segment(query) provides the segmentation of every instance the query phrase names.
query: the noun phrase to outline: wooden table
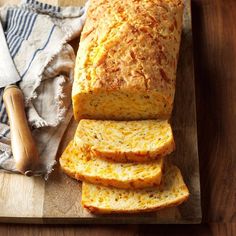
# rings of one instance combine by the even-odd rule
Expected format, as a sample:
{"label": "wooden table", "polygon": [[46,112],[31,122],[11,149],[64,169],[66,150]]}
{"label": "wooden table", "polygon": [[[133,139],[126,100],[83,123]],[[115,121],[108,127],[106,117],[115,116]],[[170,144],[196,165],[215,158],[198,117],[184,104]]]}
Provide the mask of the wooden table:
{"label": "wooden table", "polygon": [[119,226],[48,226],[10,225],[4,224],[0,225],[0,235],[92,235],[182,235],[225,235],[230,236],[236,235],[236,164],[235,162],[236,150],[236,112],[236,26],[235,22],[236,16],[236,0],[192,0],[193,24],[194,47],[195,61],[195,72],[197,99],[198,139],[201,173],[202,204],[203,214],[203,222],[207,224],[200,225],[150,226],[141,225]]}

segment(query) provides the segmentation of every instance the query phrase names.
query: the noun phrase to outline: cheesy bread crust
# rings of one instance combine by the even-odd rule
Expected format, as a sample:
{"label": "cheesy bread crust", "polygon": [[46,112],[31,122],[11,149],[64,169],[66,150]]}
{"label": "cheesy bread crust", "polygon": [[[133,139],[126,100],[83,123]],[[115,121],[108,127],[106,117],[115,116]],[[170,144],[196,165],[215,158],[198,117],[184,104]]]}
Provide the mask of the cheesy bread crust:
{"label": "cheesy bread crust", "polygon": [[76,121],[83,118],[94,119],[129,120],[169,118],[171,114],[174,100],[176,73],[182,26],[183,4],[182,0],[110,0],[91,0],[87,15],[86,22],[82,34],[76,61],[75,74],[72,95],[74,114]]}
{"label": "cheesy bread crust", "polygon": [[189,195],[189,191],[183,180],[180,170],[175,166],[170,166],[166,168],[161,185],[159,186],[148,189],[134,190],[126,190],[106,187],[83,182],[82,189],[82,205],[90,211],[95,214],[127,213],[133,213],[150,212],[159,210],[164,208],[171,207],[179,205],[188,199]]}
{"label": "cheesy bread crust", "polygon": [[106,121],[82,119],[78,125],[74,139],[75,144],[80,151],[91,153],[90,154],[99,158],[103,158],[117,162],[144,162],[156,160],[169,154],[175,149],[175,143],[171,127],[167,120],[151,120],[129,121]]}
{"label": "cheesy bread crust", "polygon": [[160,159],[157,161],[146,163],[141,164],[137,163],[119,163],[111,162],[98,158],[91,156],[87,153],[84,153],[79,150],[73,145],[73,141],[71,141],[63,153],[59,161],[62,169],[66,174],[75,179],[101,185],[125,189],[133,189],[146,188],[160,185],[162,175],[163,163],[163,159]]}

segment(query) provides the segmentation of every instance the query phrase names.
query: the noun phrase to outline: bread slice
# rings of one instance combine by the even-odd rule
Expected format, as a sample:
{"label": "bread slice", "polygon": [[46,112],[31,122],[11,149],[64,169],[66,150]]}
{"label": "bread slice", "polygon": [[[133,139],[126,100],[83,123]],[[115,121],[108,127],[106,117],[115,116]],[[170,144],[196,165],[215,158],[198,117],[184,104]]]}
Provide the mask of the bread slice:
{"label": "bread slice", "polygon": [[60,164],[64,172],[75,179],[83,181],[84,180],[92,183],[101,184],[107,186],[113,186],[119,188],[132,189],[149,187],[159,185],[161,180],[162,174],[163,160],[161,159],[152,162],[144,163],[118,163],[112,162],[94,157],[82,152],[74,147],[72,140],[62,155],[60,159]]}
{"label": "bread slice", "polygon": [[163,180],[160,186],[149,189],[135,190],[126,190],[101,186],[87,183],[84,182],[82,186],[82,205],[86,208],[93,213],[98,214],[121,213],[127,213],[148,212],[155,211],[164,208],[178,205],[187,200],[189,196],[189,192],[184,182],[180,171],[177,167],[173,166],[167,167],[163,176]]}
{"label": "bread slice", "polygon": [[172,130],[170,125],[167,120],[154,120],[132,121],[112,121],[90,120],[85,119],[80,121],[74,138],[75,144],[83,151],[91,152],[95,156],[110,159],[117,162],[128,162],[126,161],[144,162],[156,159],[168,155],[174,150],[175,146]]}

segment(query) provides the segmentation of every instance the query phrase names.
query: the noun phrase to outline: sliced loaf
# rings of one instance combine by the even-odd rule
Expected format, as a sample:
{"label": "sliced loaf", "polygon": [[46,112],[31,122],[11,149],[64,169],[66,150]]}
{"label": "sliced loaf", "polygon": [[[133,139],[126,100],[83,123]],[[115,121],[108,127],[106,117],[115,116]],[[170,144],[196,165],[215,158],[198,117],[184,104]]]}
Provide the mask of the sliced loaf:
{"label": "sliced loaf", "polygon": [[62,155],[60,159],[60,164],[64,172],[70,176],[78,180],[84,181],[84,180],[92,183],[101,184],[107,186],[113,186],[119,188],[132,189],[149,187],[159,185],[161,180],[163,163],[162,158],[156,161],[145,163],[120,163],[112,162],[88,155],[88,154],[82,152],[73,146],[72,140]]}
{"label": "sliced loaf", "polygon": [[76,61],[75,72],[72,95],[74,115],[76,120],[86,118],[112,120],[133,120],[150,119],[169,118],[172,112],[175,90],[176,76],[179,48],[181,38],[183,11],[183,0],[99,0],[90,0],[86,21],[82,34]]}
{"label": "sliced loaf", "polygon": [[78,148],[85,152],[90,152],[95,156],[110,159],[117,162],[125,162],[129,161],[144,162],[156,159],[168,155],[174,150],[175,146],[172,130],[170,124],[165,120],[154,120],[132,121],[112,121],[90,120],[85,119],[80,121],[74,138],[75,144]]}
{"label": "sliced loaf", "polygon": [[134,190],[126,190],[101,186],[87,183],[84,182],[82,186],[82,205],[86,208],[93,213],[98,214],[121,213],[127,213],[148,212],[155,211],[164,208],[178,205],[187,200],[189,196],[189,192],[184,182],[180,171],[177,167],[173,166],[168,166],[165,170],[162,183],[159,187],[155,187],[150,189]]}

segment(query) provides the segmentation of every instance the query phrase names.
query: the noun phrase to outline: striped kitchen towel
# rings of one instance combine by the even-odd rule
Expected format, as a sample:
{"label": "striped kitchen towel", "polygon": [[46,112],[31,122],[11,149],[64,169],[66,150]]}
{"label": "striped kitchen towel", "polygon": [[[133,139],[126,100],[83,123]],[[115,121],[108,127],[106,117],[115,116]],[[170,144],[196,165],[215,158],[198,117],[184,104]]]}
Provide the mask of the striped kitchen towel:
{"label": "striped kitchen towel", "polygon": [[[72,116],[70,95],[75,57],[73,49],[67,42],[79,36],[83,26],[85,18],[86,7],[58,7],[32,0],[27,0],[22,2],[19,6],[5,6],[0,9],[0,17],[5,33],[6,39],[9,49],[11,55],[21,78],[19,85],[24,94],[27,114],[29,122],[33,130],[33,134],[39,150],[41,162],[34,175],[43,175],[46,179],[56,163],[55,159],[59,144],[63,134]],[[0,91],[0,169],[5,171],[16,172],[15,165],[10,146],[10,129],[6,109],[2,101],[3,88]]]}

